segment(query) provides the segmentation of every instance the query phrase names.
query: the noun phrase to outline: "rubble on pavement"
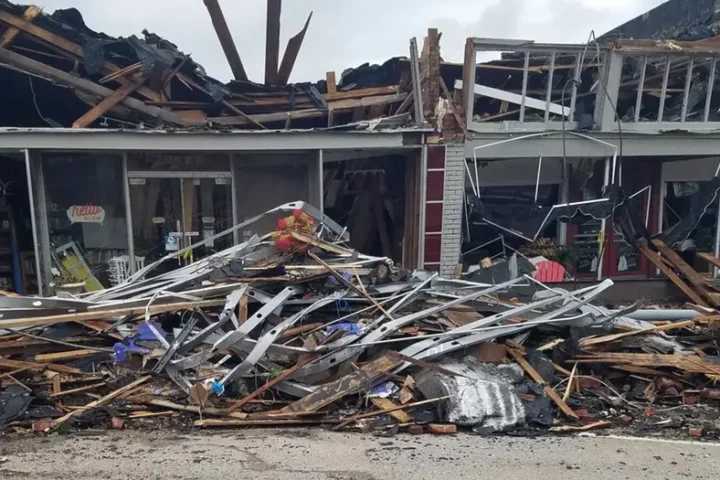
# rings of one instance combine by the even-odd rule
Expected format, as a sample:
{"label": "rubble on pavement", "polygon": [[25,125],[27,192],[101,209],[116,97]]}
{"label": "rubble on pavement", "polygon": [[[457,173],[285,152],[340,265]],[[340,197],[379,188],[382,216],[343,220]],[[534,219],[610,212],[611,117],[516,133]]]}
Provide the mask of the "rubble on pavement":
{"label": "rubble on pavement", "polygon": [[667,429],[691,436],[718,437],[717,409],[720,393],[714,386],[720,371],[715,323],[720,317],[713,310],[679,320],[653,322],[631,318],[640,305],[623,310],[608,310],[596,302],[614,283],[608,280],[573,292],[549,289],[528,273],[495,285],[439,277],[434,272],[401,270],[389,259],[368,256],[347,247],[351,233],[307,203],[295,202],[274,209],[217,235],[222,236],[250,228],[259,233],[240,244],[184,266],[178,259],[207,240],[173,253],[141,270],[116,287],[75,296],[44,298],[12,296],[0,297],[0,430],[7,432],[44,432],[92,428],[233,427],[320,425],[336,429],[367,430],[383,434],[410,432],[454,433],[457,429],[483,434],[503,432],[566,432],[610,428],[634,428],[644,433]]}

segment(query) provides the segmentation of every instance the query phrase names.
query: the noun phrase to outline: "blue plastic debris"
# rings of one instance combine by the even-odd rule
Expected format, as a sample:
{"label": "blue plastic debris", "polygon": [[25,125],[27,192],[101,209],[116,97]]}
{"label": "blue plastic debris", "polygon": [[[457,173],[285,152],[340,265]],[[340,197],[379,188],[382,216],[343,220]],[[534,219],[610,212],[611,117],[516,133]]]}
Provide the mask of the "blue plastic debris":
{"label": "blue plastic debris", "polygon": [[[157,341],[157,338],[150,327],[146,323],[141,323],[132,335],[121,342],[115,343],[113,347],[115,358],[115,363],[121,363],[126,359],[129,353],[147,354],[152,350],[135,344],[136,341],[150,342]],[[162,329],[158,323],[150,322],[162,337],[166,338],[167,334]]]}
{"label": "blue plastic debris", "polygon": [[217,381],[215,380],[214,380],[211,385],[211,391],[214,395],[219,396],[223,395],[225,391],[225,386]]}
{"label": "blue plastic debris", "polygon": [[113,348],[115,356],[115,363],[120,363],[127,358],[128,353],[132,353],[145,354],[150,352],[148,348],[141,347],[135,344],[136,339],[126,339],[125,342],[118,342],[114,344]]}

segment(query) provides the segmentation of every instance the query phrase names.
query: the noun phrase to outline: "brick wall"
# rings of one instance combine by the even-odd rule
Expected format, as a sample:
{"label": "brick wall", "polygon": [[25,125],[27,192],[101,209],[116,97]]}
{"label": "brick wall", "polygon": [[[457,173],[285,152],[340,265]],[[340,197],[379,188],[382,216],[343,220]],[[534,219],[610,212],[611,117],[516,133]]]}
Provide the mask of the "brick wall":
{"label": "brick wall", "polygon": [[442,241],[440,261],[440,275],[448,277],[454,277],[456,266],[460,257],[462,241],[462,225],[464,202],[465,174],[465,152],[464,143],[451,143],[446,145],[442,225]]}

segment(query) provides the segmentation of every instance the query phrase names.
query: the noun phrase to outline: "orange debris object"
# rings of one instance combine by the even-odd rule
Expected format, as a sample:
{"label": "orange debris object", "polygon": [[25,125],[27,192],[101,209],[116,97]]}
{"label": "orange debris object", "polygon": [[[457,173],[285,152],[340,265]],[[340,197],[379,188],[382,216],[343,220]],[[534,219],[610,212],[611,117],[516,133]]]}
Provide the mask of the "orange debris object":
{"label": "orange debris object", "polygon": [[293,211],[292,215],[278,220],[277,225],[277,230],[273,235],[275,242],[275,247],[280,250],[285,251],[298,251],[302,252],[307,251],[308,245],[293,238],[292,232],[302,233],[306,235],[314,233],[315,224],[315,220],[311,217],[298,209]]}

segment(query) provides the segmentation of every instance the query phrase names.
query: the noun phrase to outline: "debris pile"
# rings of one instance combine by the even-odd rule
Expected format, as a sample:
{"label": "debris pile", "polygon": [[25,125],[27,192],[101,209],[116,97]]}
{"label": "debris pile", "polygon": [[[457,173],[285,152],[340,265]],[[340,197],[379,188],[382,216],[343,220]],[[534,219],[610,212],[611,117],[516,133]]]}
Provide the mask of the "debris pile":
{"label": "debris pile", "polygon": [[[0,429],[19,432],[63,429],[177,426],[213,427],[321,425],[391,434],[397,431],[451,433],[462,427],[483,434],[531,429],[569,431],[637,424],[649,429],[648,417],[657,425],[685,428],[688,434],[717,435],[719,430],[709,416],[704,424],[696,412],[720,399],[720,391],[711,387],[720,376],[715,325],[720,316],[692,314],[686,320],[654,323],[638,319],[638,305],[620,312],[596,305],[599,296],[614,284],[610,280],[572,292],[550,289],[528,274],[495,285],[441,278],[432,272],[400,270],[387,258],[370,257],[347,247],[350,233],[312,206],[297,202],[280,206],[215,236],[261,231],[243,243],[183,266],[185,254],[208,240],[175,252],[133,274],[126,282],[106,290],[62,298],[0,297]],[[693,424],[657,420],[669,406],[694,409]]]}

